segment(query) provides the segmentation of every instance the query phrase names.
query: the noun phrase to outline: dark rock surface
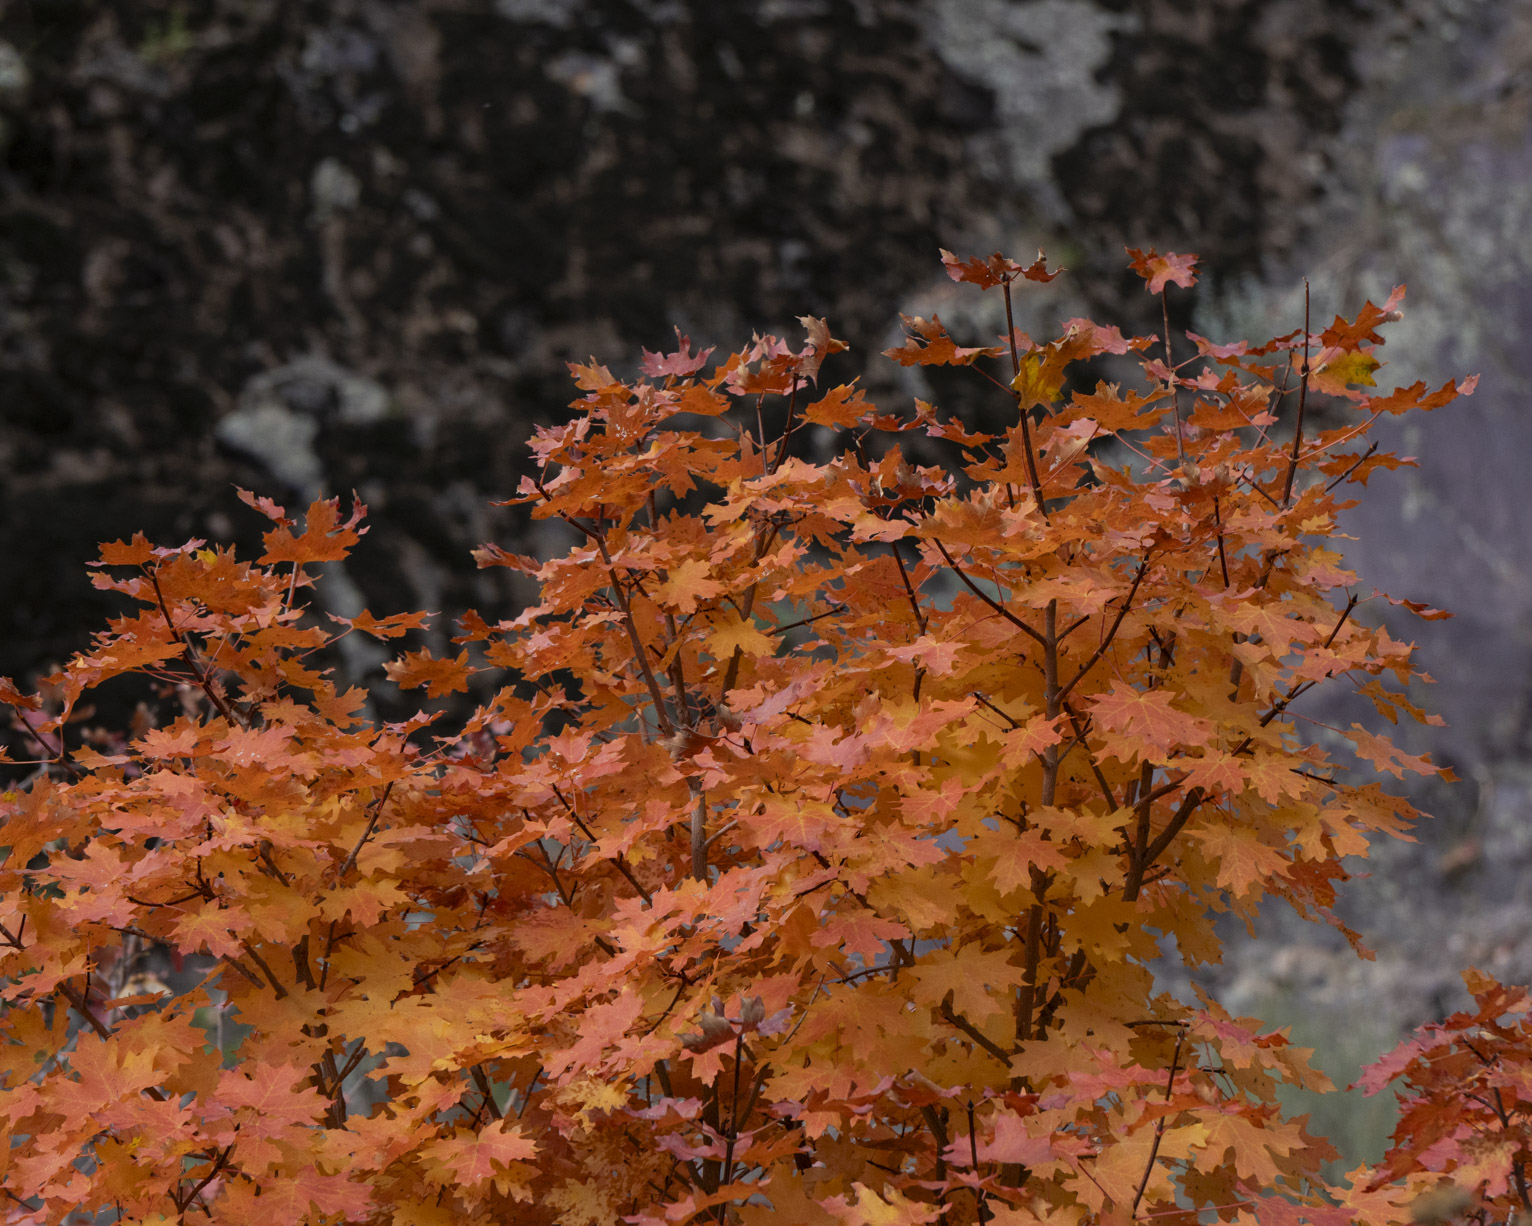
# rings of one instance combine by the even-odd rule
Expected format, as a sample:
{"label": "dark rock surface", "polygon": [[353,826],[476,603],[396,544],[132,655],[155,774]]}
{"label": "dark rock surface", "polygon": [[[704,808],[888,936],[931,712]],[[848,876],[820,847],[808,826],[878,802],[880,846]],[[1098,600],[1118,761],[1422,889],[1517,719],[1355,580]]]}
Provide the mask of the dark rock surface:
{"label": "dark rock surface", "polygon": [[200,0],[15,0],[0,7],[0,406],[0,530],[10,583],[0,611],[0,673],[22,675],[67,655],[106,611],[81,569],[95,542],[141,528],[157,538],[251,539],[258,525],[232,495],[235,483],[288,499],[359,489],[374,525],[353,572],[373,608],[507,606],[518,594],[471,564],[469,548],[526,527],[486,504],[513,489],[530,423],[559,416],[571,396],[563,361],[595,356],[623,367],[681,330],[728,347],[808,313],[828,316],[862,361],[882,347],[897,310],[942,281],[937,246],[1052,248],[1079,269],[1071,289],[1092,309],[1121,318],[1145,309],[1119,258],[1122,242],[1196,245],[1220,276],[1249,275],[1292,244],[1294,211],[1319,188],[1326,141],[1357,78],[1346,51],[1370,19],[1350,4],[1081,0],[762,0],[725,6],[700,0]]}

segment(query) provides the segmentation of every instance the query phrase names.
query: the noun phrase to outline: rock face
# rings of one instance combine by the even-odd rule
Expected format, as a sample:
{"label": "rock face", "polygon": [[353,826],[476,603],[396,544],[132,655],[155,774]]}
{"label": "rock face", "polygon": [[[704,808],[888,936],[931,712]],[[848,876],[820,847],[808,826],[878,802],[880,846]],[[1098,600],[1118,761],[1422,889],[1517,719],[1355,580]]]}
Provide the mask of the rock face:
{"label": "rock face", "polygon": [[[625,371],[679,328],[706,346],[794,328],[798,314],[824,315],[855,348],[841,379],[885,346],[898,309],[985,322],[940,273],[937,247],[1024,254],[1041,245],[1074,273],[1023,306],[1045,331],[1067,310],[1149,329],[1154,306],[1122,264],[1123,243],[1200,251],[1207,278],[1172,322],[1243,335],[1298,327],[1305,274],[1321,319],[1410,280],[1400,379],[1483,371],[1479,393],[1397,440],[1423,467],[1375,484],[1353,561],[1370,584],[1459,611],[1458,620],[1399,628],[1426,643],[1451,731],[1412,746],[1446,748],[1470,783],[1427,800],[1445,815],[1422,848],[1388,856],[1351,911],[1383,953],[1370,977],[1309,979],[1330,953],[1262,921],[1301,956],[1235,959],[1222,988],[1253,1002],[1285,989],[1345,1012],[1365,993],[1412,1024],[1452,997],[1452,968],[1474,960],[1512,978],[1532,971],[1527,938],[1532,585],[1522,472],[1532,441],[1524,413],[1532,255],[1532,25],[1512,0],[522,0],[57,0],[0,6],[0,520],[9,587],[0,609],[0,673],[24,676],[78,648],[109,610],[82,573],[94,542],[133,532],[254,544],[259,525],[232,495],[235,483],[290,502],[356,489],[372,508],[372,532],[348,571],[321,582],[330,608],[509,611],[524,595],[498,571],[475,571],[468,550],[487,539],[537,549],[534,527],[488,502],[514,490],[531,425],[559,417],[571,396],[563,362],[592,355]],[[1003,410],[985,391],[939,385],[943,403],[975,416]],[[874,357],[867,376],[877,395],[929,394]]]}
{"label": "rock face", "polygon": [[[1208,327],[1263,327],[1272,319],[1302,319],[1302,276],[1309,275],[1314,302],[1330,312],[1407,282],[1405,313],[1380,357],[1396,359],[1381,374],[1398,383],[1478,372],[1477,394],[1431,416],[1392,425],[1380,441],[1420,461],[1371,490],[1345,526],[1358,537],[1347,561],[1370,585],[1455,612],[1452,621],[1421,622],[1389,607],[1378,613],[1398,638],[1416,640],[1437,683],[1416,699],[1446,717],[1447,727],[1406,730],[1410,744],[1452,764],[1464,782],[1430,791],[1421,804],[1438,818],[1421,831],[1422,846],[1391,848],[1349,898],[1349,912],[1379,950],[1378,960],[1350,971],[1351,988],[1333,991],[1335,1011],[1354,1010],[1360,999],[1385,1000],[1400,1023],[1413,1025],[1457,1004],[1463,993],[1456,972],[1472,964],[1519,983],[1532,976],[1532,775],[1526,762],[1532,743],[1532,544],[1525,494],[1532,428],[1521,406],[1532,383],[1532,361],[1524,344],[1532,314],[1532,15],[1518,4],[1467,3],[1437,8],[1413,36],[1380,41],[1357,60],[1361,84],[1336,143],[1338,184],[1310,223],[1311,253],[1242,290],[1203,304]],[[1289,986],[1247,964],[1229,985],[1249,998]],[[1364,717],[1338,709],[1314,713],[1327,719]],[[1317,948],[1304,975],[1330,960]]]}
{"label": "rock face", "polygon": [[530,424],[558,416],[572,396],[563,362],[592,355],[621,367],[681,329],[703,343],[731,344],[823,314],[864,360],[884,345],[897,310],[942,287],[937,246],[1054,248],[1095,310],[1125,318],[1147,305],[1121,271],[1121,242],[1198,243],[1211,268],[1248,275],[1292,240],[1291,212],[1317,188],[1323,143],[1357,77],[1345,51],[1370,25],[1366,13],[1316,0],[1230,6],[1222,1],[760,0],[724,5],[698,0],[205,0],[59,0],[0,9],[0,462],[10,474],[0,504],[12,588],[0,612],[0,673],[24,674],[73,650],[106,612],[80,567],[95,541],[129,531],[250,542],[258,524],[232,497],[235,483],[289,499],[356,488],[372,508],[373,532],[356,564],[360,588],[376,607],[505,607],[518,593],[471,566],[473,544],[523,535],[527,525],[486,505],[514,488]]}

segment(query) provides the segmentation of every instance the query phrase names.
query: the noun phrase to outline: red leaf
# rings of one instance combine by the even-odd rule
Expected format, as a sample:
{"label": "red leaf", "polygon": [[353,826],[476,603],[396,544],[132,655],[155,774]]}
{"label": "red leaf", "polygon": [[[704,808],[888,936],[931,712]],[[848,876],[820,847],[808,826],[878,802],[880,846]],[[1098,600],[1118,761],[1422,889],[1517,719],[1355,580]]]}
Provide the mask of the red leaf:
{"label": "red leaf", "polygon": [[1181,254],[1170,252],[1160,255],[1151,247],[1147,254],[1137,248],[1126,248],[1128,254],[1132,257],[1131,268],[1147,281],[1148,293],[1161,293],[1168,281],[1188,289],[1196,283],[1195,265],[1199,257],[1195,253]]}
{"label": "red leaf", "polygon": [[423,612],[395,614],[381,619],[375,618],[365,609],[361,614],[351,619],[330,615],[331,620],[377,638],[398,638],[410,630],[425,628],[434,614]]}
{"label": "red leaf", "polygon": [[1381,309],[1368,301],[1355,320],[1348,322],[1341,316],[1337,315],[1333,324],[1321,334],[1320,343],[1327,347],[1333,346],[1345,350],[1354,350],[1364,342],[1376,345],[1384,343],[1384,338],[1374,330],[1382,323],[1400,319],[1401,313],[1398,308],[1405,295],[1405,285],[1396,285]]}
{"label": "red leaf", "polygon": [[997,252],[987,258],[974,257],[965,261],[943,248],[941,254],[943,263],[953,281],[977,284],[982,290],[1012,281],[1018,276],[1037,282],[1050,282],[1066,269],[1060,268],[1047,271],[1044,252],[1039,250],[1037,259],[1031,266],[1025,267]]}
{"label": "red leaf", "polygon": [[928,321],[922,317],[901,315],[901,319],[914,335],[908,336],[903,345],[883,351],[885,356],[892,358],[902,366],[923,365],[970,365],[981,356],[997,356],[1004,351],[1000,347],[980,348],[964,348],[956,346],[946,332],[937,315]]}
{"label": "red leaf", "polygon": [[257,510],[282,527],[290,526],[294,521],[287,516],[284,508],[276,504],[271,498],[255,495],[251,491],[236,487],[237,496],[248,505]]}
{"label": "red leaf", "polygon": [[402,688],[416,688],[425,685],[428,698],[436,698],[448,693],[466,691],[471,670],[467,650],[461,651],[457,657],[450,659],[433,657],[428,648],[414,653],[408,653],[384,666],[387,676]]}
{"label": "red leaf", "polygon": [[1372,763],[1376,769],[1393,774],[1397,778],[1402,779],[1406,770],[1419,775],[1438,775],[1441,771],[1424,755],[1410,755],[1403,752],[1385,738],[1370,733],[1360,725],[1353,723],[1346,735],[1353,742],[1357,756]]}
{"label": "red leaf", "polygon": [[260,560],[262,565],[286,562],[301,564],[344,559],[367,529],[357,527],[367,511],[365,506],[354,495],[351,519],[341,524],[338,499],[318,500],[311,503],[306,516],[304,533],[295,537],[287,526],[280,526],[265,534],[266,553]]}
{"label": "red leaf", "polygon": [[690,350],[690,338],[682,334],[677,326],[677,350],[669,355],[661,355],[643,349],[639,368],[646,377],[655,378],[671,376],[680,377],[690,376],[702,368],[713,351],[713,346],[694,355]]}
{"label": "red leaf", "polygon": [[1091,699],[1090,704],[1096,726],[1105,731],[1116,734],[1116,741],[1108,743],[1108,751],[1125,760],[1122,749],[1145,760],[1163,760],[1176,745],[1201,745],[1207,741],[1210,726],[1207,720],[1174,707],[1175,693],[1164,690],[1141,691],[1115,681],[1112,690]]}

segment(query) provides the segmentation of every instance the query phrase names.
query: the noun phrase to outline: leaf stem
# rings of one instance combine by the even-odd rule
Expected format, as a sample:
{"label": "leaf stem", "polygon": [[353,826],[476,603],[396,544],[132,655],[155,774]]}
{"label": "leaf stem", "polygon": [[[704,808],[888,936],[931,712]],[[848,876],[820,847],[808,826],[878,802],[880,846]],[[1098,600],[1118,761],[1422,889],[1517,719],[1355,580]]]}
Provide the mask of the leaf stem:
{"label": "leaf stem", "polygon": [[1302,442],[1306,405],[1306,398],[1310,375],[1309,353],[1310,345],[1310,285],[1305,277],[1304,353],[1303,362],[1300,372],[1300,387],[1298,411],[1291,454],[1284,481],[1281,503],[1285,507],[1290,503]]}

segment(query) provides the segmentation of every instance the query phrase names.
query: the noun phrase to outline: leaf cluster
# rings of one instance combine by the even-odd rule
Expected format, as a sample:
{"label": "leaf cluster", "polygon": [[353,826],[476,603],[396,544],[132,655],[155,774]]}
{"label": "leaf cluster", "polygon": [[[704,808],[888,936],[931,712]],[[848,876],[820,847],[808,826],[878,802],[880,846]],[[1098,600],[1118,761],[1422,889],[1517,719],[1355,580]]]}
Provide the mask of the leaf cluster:
{"label": "leaf cluster", "polygon": [[[571,529],[575,545],[543,561],[485,545],[477,559],[532,575],[539,599],[510,620],[465,616],[448,655],[406,650],[386,667],[398,686],[483,697],[463,726],[444,731],[433,713],[381,724],[314,659],[343,634],[402,639],[428,615],[314,619],[302,599],[320,569],[359,540],[365,508],[319,500],[302,517],[243,494],[272,523],[254,563],[204,545],[105,544],[94,581],[136,604],[33,695],[0,682],[37,772],[0,802],[0,1108],[12,1143],[0,1152],[0,1186],[20,1221],[56,1223],[82,1208],[145,1221],[655,1223],[1117,1222],[1143,1217],[1346,1221],[1400,1195],[1373,1190],[1339,1205],[1317,1175],[1329,1148],[1273,1106],[1278,1082],[1328,1086],[1281,1033],[1155,992],[1151,963],[1169,949],[1193,965],[1219,958],[1215,917],[1274,896],[1362,944],[1332,913],[1344,861],[1418,816],[1370,771],[1442,773],[1359,726],[1300,736],[1304,695],[1319,686],[1353,686],[1391,718],[1427,718],[1407,697],[1413,650],[1358,613],[1366,597],[1333,546],[1345,490],[1398,463],[1366,439],[1380,416],[1443,406],[1473,383],[1372,393],[1375,350],[1403,289],[1382,306],[1258,345],[1125,335],[1082,319],[1040,344],[1010,327],[995,346],[958,347],[939,320],[910,319],[896,362],[971,367],[1016,406],[1004,433],[973,433],[929,404],[883,413],[855,385],[820,386],[823,364],[844,346],[815,318],[802,345],[767,336],[713,364],[684,338],[625,381],[595,363],[571,368],[581,394],[568,423],[536,432],[537,470],[511,500]],[[77,735],[88,691],[127,673],[150,677],[177,706],[107,739]],[[943,254],[952,278],[1002,295],[1060,270]],[[1385,1182],[1443,1170],[1441,1133],[1418,1129],[1376,1177]],[[1195,256],[1132,252],[1150,293],[1192,283]],[[1068,389],[1082,362],[1136,364],[1132,383]],[[1343,425],[1305,433],[1309,397],[1345,400]],[[904,434],[932,439],[951,463],[911,464]],[[167,952],[189,976],[176,990],[144,969]],[[801,458],[807,431],[841,443],[828,463]]]}

